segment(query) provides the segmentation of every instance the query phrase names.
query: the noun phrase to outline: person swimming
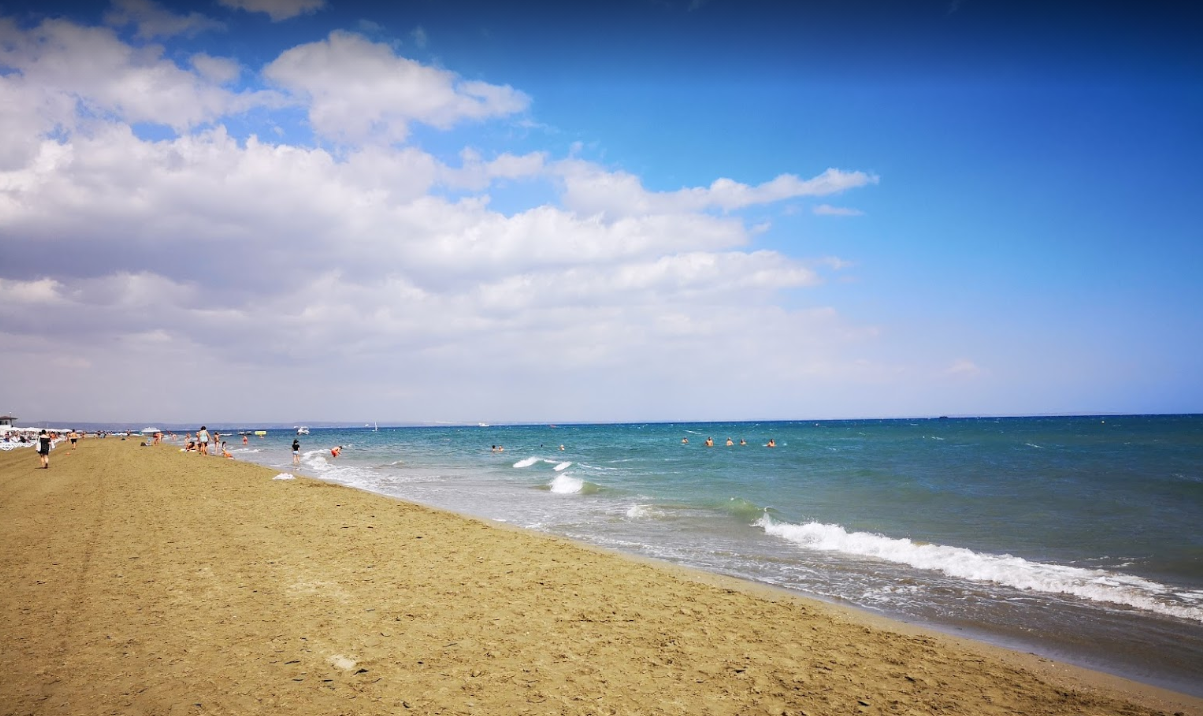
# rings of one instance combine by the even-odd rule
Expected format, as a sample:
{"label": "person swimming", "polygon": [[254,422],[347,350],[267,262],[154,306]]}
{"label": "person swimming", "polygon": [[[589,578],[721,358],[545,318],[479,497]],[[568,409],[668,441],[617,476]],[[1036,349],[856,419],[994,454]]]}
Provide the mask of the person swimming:
{"label": "person swimming", "polygon": [[776,444],[774,439],[770,438],[765,446],[771,448],[775,448]]}

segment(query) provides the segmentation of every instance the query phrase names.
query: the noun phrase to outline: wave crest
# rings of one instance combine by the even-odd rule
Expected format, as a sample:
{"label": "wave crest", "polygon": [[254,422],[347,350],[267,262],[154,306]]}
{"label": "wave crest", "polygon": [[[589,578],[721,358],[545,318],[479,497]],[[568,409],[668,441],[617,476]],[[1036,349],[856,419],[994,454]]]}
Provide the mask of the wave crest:
{"label": "wave crest", "polygon": [[849,532],[841,526],[814,522],[798,525],[779,522],[764,514],[755,524],[763,528],[767,534],[783,538],[804,548],[880,559],[921,569],[937,571],[956,578],[1002,584],[1022,590],[1071,595],[1092,601],[1116,604],[1174,617],[1203,622],[1203,594],[1174,592],[1167,586],[1140,577],[1097,569],[1088,569],[1035,562],[1007,554],[999,555],[978,553],[966,548],[916,543],[906,538],[897,539],[865,532]]}

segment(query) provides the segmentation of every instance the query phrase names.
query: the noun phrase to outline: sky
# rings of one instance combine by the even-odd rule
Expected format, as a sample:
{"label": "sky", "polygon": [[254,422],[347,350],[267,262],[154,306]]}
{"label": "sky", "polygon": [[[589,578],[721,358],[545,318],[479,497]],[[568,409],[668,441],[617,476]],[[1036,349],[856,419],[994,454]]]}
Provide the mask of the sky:
{"label": "sky", "polygon": [[999,0],[616,0],[597,4],[420,0],[405,3],[260,0],[65,2],[0,2],[0,411],[33,421],[499,423],[824,419],[869,417],[1203,412],[1203,12],[1184,2],[1059,3]]}

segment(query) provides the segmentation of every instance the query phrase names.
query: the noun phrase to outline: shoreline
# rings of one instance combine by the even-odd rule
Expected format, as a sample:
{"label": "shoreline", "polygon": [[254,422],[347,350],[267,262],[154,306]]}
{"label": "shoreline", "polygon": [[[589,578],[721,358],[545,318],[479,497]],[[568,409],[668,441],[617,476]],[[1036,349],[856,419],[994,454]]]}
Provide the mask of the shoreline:
{"label": "shoreline", "polygon": [[274,482],[275,469],[237,460],[199,460],[171,445],[142,449],[138,440],[89,439],[73,453],[52,451],[50,471],[37,470],[34,452],[0,453],[0,535],[10,547],[0,558],[0,573],[10,586],[0,604],[0,666],[9,675],[0,686],[4,713],[93,713],[187,709],[200,712],[629,713],[1178,713],[1203,715],[1202,699],[799,595],[786,590],[644,558],[305,477]]}

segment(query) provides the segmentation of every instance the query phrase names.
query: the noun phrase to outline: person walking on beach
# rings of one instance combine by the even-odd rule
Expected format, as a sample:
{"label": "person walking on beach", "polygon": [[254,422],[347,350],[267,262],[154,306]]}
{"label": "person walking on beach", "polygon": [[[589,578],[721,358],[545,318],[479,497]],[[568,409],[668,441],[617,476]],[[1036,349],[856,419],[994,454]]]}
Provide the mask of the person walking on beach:
{"label": "person walking on beach", "polygon": [[39,455],[42,469],[48,469],[48,458],[51,447],[51,439],[44,428],[39,432],[37,450]]}
{"label": "person walking on beach", "polygon": [[202,425],[197,434],[198,452],[201,455],[208,455],[209,434],[206,427]]}
{"label": "person walking on beach", "polygon": [[292,444],[293,465],[300,465],[300,446],[299,439],[295,438]]}

